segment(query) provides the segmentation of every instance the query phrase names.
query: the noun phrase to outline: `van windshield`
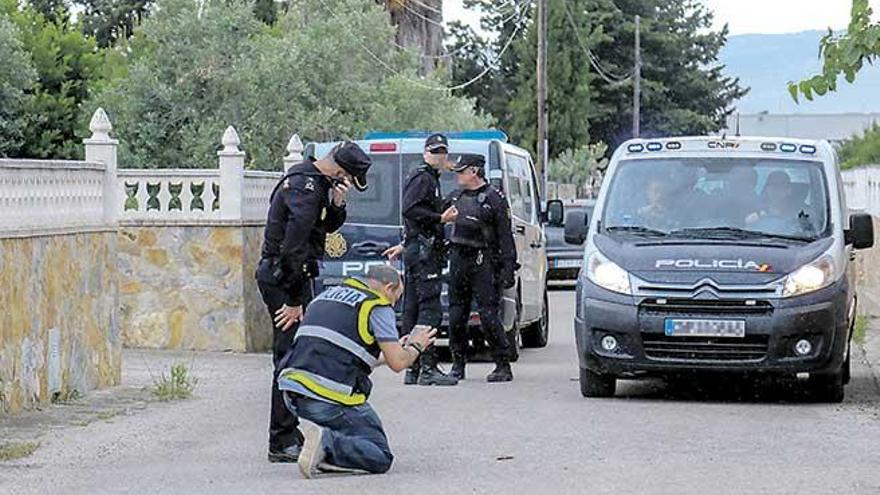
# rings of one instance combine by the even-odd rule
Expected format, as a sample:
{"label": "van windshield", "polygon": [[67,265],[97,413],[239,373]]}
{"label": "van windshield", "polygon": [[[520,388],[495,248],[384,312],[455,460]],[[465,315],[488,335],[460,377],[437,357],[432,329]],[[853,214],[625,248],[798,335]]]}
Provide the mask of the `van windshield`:
{"label": "van windshield", "polygon": [[[370,154],[373,164],[367,175],[369,187],[365,192],[350,191],[347,200],[347,216],[346,223],[355,224],[398,226],[402,225],[402,220],[400,207],[403,184],[410,171],[421,166],[423,159],[421,154],[383,154]],[[445,171],[441,176],[441,192],[444,197],[450,193],[455,186],[454,174]],[[455,160],[458,155],[450,155],[450,160]]]}
{"label": "van windshield", "polygon": [[628,160],[620,162],[609,188],[603,223],[606,232],[623,232],[645,236],[679,236],[700,238],[729,237],[774,237],[812,240],[824,235],[828,229],[828,205],[826,180],[821,163],[778,159],[727,158],[685,158]]}

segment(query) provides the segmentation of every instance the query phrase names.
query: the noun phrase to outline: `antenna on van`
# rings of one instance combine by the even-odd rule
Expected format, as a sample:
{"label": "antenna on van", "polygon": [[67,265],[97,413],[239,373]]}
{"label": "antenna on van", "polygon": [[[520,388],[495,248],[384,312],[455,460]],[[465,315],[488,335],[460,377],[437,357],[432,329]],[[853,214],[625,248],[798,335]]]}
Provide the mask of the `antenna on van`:
{"label": "antenna on van", "polygon": [[736,114],[736,129],[735,127],[736,134],[735,132],[736,137],[740,137],[741,136],[740,129],[740,115],[739,110]]}

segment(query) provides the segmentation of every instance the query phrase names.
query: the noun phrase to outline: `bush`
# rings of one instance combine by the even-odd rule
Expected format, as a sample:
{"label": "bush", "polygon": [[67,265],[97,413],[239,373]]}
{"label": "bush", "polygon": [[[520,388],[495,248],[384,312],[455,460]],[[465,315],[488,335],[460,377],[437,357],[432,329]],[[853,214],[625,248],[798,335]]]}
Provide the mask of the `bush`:
{"label": "bush", "polygon": [[22,45],[17,28],[4,13],[0,13],[0,64],[3,68],[0,72],[0,156],[16,155],[24,143],[24,136],[25,122],[21,117],[31,98],[27,93],[36,79],[36,74],[29,55]]}
{"label": "bush", "polygon": [[855,136],[843,143],[839,149],[839,154],[842,168],[847,169],[865,165],[880,164],[880,124],[875,123],[872,127],[859,136]]}

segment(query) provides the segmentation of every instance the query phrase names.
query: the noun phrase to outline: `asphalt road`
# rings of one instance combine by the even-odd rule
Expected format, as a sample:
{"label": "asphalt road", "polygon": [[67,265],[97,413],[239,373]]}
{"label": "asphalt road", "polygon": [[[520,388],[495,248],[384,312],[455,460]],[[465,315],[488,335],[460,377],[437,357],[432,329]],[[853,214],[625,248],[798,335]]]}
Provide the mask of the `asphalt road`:
{"label": "asphalt road", "polygon": [[[0,493],[209,493],[374,494],[479,493],[518,494],[603,493],[815,493],[819,494],[880,493],[880,418],[876,385],[863,365],[858,364],[846,403],[837,406],[798,402],[797,390],[741,384],[736,382],[668,385],[657,381],[624,383],[614,400],[586,400],[579,395],[572,332],[573,292],[561,291],[551,293],[551,344],[545,349],[525,351],[514,369],[516,380],[510,384],[488,384],[483,380],[491,365],[477,363],[469,368],[469,380],[454,389],[403,387],[400,378],[386,369],[377,371],[373,404],[383,418],[397,459],[389,475],[303,480],[294,465],[269,464],[265,461],[269,363],[267,355],[196,354],[195,373],[200,379],[197,397],[181,403],[159,404],[82,427],[61,429],[46,435],[39,450],[29,459],[0,465]],[[146,379],[148,366],[154,371],[177,356],[169,353],[128,352],[124,380],[130,385]]]}

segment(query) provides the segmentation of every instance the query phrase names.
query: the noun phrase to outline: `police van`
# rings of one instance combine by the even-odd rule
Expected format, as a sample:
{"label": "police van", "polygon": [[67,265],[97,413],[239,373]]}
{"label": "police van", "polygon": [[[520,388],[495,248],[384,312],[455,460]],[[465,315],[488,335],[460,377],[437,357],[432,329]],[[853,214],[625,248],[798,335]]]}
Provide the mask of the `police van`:
{"label": "police van", "polygon": [[[449,138],[450,160],[455,161],[460,153],[476,153],[485,156],[487,165],[487,179],[506,194],[511,210],[512,227],[521,268],[517,274],[517,285],[504,293],[502,319],[514,345],[514,361],[518,356],[519,347],[544,347],[548,337],[548,322],[545,239],[542,224],[543,212],[538,179],[529,153],[509,143],[506,135],[499,130],[443,133]],[[327,236],[325,256],[315,290],[339,284],[343,278],[363,274],[372,265],[388,262],[381,256],[384,250],[401,242],[403,230],[401,210],[402,189],[409,173],[423,164],[424,139],[432,133],[425,132],[387,133],[373,132],[356,142],[370,155],[373,165],[368,174],[369,189],[364,192],[351,191],[347,200],[347,219],[342,229]],[[337,143],[310,143],[306,148],[306,156],[321,158]],[[441,176],[441,193],[446,196],[458,187],[453,172],[444,172]],[[440,331],[437,345],[448,346],[447,314],[445,310],[448,301],[445,283],[443,288],[444,324]],[[479,330],[479,316],[474,312],[469,320],[474,333]],[[478,350],[484,339],[473,339]],[[400,260],[395,260],[396,266],[401,269]]]}
{"label": "police van", "polygon": [[[694,137],[627,141],[615,151],[592,218],[573,212],[566,219],[565,234],[567,242],[585,245],[582,269],[577,283],[575,329],[580,368],[580,389],[585,397],[613,396],[617,379],[667,374],[720,372],[785,375],[799,378],[819,401],[840,402],[850,375],[850,348],[858,302],[853,262],[854,251],[871,247],[874,241],[872,217],[848,210],[835,151],[827,142],[779,138],[731,138]],[[563,214],[562,204],[552,204],[549,216],[559,219]]]}

